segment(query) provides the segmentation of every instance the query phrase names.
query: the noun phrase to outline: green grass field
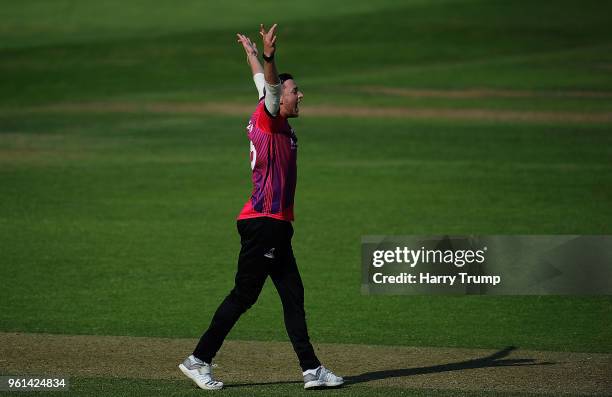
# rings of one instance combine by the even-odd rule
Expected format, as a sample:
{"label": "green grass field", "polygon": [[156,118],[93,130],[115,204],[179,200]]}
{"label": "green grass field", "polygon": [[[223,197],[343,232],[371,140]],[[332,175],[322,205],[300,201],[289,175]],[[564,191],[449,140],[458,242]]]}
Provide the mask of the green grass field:
{"label": "green grass field", "polygon": [[[2,5],[0,36],[0,266],[0,331],[67,334],[198,337],[232,284],[239,245],[234,219],[250,193],[248,146],[244,128],[250,114],[234,115],[134,112],[48,111],[45,107],[68,103],[185,103],[219,101],[229,105],[255,103],[256,96],[241,47],[234,42],[236,31],[256,37],[259,23],[279,22],[278,68],[293,72],[306,97],[303,106],[409,107],[416,109],[483,109],[487,111],[532,111],[600,115],[612,112],[612,5],[598,2],[505,2],[471,1],[354,2],[335,7],[321,1],[279,7],[273,2],[231,2],[224,6],[192,1],[179,7],[167,2],[21,2]],[[360,237],[369,234],[612,234],[612,123],[588,122],[458,120],[447,117],[422,119],[321,117],[316,114],[293,121],[300,143],[294,248],[305,285],[310,334],[315,343],[495,348],[511,346],[535,350],[612,353],[612,300],[609,296],[453,297],[377,297],[360,295]],[[247,340],[286,340],[279,297],[269,282],[256,305],[240,321],[229,338]],[[75,378],[74,394],[141,395],[196,394],[182,382]],[[300,384],[253,386],[224,394],[289,395]],[[333,394],[444,395],[441,391],[354,388]],[[440,97],[373,94],[370,87],[441,90]],[[467,97],[444,96],[444,90],[486,90],[528,94]]]}

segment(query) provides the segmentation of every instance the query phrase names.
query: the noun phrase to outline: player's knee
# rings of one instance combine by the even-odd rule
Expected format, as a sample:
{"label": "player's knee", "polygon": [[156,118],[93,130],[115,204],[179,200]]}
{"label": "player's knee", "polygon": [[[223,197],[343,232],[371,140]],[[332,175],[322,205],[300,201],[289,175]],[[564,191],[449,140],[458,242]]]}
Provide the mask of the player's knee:
{"label": "player's knee", "polygon": [[236,288],[230,293],[232,300],[239,308],[243,312],[247,310],[253,306],[256,302],[258,298],[259,291],[252,291]]}

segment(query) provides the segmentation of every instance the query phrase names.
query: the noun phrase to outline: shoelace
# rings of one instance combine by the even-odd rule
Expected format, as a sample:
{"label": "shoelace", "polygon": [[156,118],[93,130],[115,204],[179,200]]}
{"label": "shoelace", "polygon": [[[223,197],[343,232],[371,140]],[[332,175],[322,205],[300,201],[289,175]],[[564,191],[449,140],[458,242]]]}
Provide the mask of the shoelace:
{"label": "shoelace", "polygon": [[336,380],[334,379],[338,377],[330,371],[326,368],[322,366],[321,371],[322,379],[325,381],[329,381]]}
{"label": "shoelace", "polygon": [[215,363],[211,364],[209,364],[203,363],[195,362],[191,364],[194,368],[199,368],[207,366],[209,366],[212,368],[217,368],[218,366],[219,365]]}
{"label": "shoelace", "polygon": [[211,368],[205,373],[201,373],[199,370],[199,377],[208,380],[207,384],[212,381],[213,382],[217,382],[213,379],[212,368],[213,368],[219,367],[218,366],[217,364],[209,364],[197,362],[196,362],[192,364],[192,367],[197,370],[208,367]]}

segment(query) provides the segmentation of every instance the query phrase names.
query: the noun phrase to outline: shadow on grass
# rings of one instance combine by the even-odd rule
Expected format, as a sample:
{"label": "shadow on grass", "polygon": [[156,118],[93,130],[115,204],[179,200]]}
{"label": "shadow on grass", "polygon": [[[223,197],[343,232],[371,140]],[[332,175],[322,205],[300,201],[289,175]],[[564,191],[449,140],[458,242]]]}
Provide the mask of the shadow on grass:
{"label": "shadow on grass", "polygon": [[[486,357],[458,362],[425,367],[418,367],[399,369],[393,369],[370,372],[363,373],[359,375],[345,377],[346,385],[361,383],[378,380],[417,375],[474,369],[492,367],[552,365],[556,363],[550,362],[538,362],[534,359],[527,358],[515,359],[503,359],[518,348],[510,346],[501,350]],[[270,382],[229,384],[225,386],[229,388],[233,387],[264,386],[290,384],[301,384],[301,381],[274,381]]]}
{"label": "shadow on grass", "polygon": [[352,384],[384,379],[417,375],[474,369],[491,367],[524,366],[555,365],[551,362],[537,362],[533,359],[526,358],[520,359],[502,359],[518,348],[510,346],[501,350],[486,357],[458,362],[425,367],[419,367],[400,369],[384,370],[364,373],[359,375],[344,378],[347,382]]}

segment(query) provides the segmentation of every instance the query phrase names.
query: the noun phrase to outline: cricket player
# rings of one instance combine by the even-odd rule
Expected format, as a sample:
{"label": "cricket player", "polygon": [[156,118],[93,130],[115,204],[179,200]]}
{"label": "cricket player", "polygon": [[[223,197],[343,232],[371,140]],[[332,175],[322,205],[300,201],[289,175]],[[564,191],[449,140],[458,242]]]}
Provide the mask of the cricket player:
{"label": "cricket player", "polygon": [[242,314],[255,303],[268,276],[272,279],[282,302],[285,326],[303,372],[304,389],[341,386],[345,381],[321,365],[310,342],[305,318],[303,285],[291,247],[294,197],[297,173],[297,138],[287,119],[299,116],[299,104],[303,97],[292,76],[288,74],[278,74],[274,59],[277,39],[275,23],[267,32],[262,24],[259,31],[263,42],[263,67],[259,64],[257,46],[247,37],[238,33],[238,41],[244,47],[259,95],[259,102],[247,125],[247,135],[250,141],[250,160],[252,172],[253,192],[238,216],[237,228],[241,238],[241,247],[234,287],[215,312],[209,327],[202,336],[193,353],[179,365],[181,371],[203,389],[215,390],[223,388],[223,383],[214,379],[212,372],[212,361],[227,335]]}

